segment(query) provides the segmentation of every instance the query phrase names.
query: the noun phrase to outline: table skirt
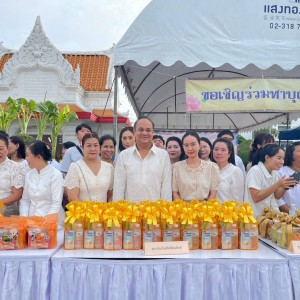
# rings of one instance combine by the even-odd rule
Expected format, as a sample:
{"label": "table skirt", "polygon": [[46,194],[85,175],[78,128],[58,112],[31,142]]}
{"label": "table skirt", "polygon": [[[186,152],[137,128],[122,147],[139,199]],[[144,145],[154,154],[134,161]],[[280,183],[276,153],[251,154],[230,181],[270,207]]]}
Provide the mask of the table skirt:
{"label": "table skirt", "polygon": [[251,260],[227,259],[199,260],[181,259],[121,260],[86,259],[70,258],[68,259],[52,259],[51,294],[51,299],[109,299],[113,300],[154,299],[168,299],[172,300],[193,299],[223,299],[233,300],[274,299],[283,300],[293,299],[292,283],[287,260],[263,260],[255,261]]}

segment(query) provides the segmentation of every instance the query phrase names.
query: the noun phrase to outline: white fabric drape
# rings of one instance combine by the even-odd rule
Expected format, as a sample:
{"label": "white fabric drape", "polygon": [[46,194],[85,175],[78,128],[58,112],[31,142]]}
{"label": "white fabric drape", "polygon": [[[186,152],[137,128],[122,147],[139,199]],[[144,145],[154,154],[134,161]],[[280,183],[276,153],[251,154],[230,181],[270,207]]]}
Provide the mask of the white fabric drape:
{"label": "white fabric drape", "polygon": [[299,255],[297,259],[290,257],[289,258],[289,264],[292,281],[293,286],[294,294],[295,299],[299,299],[300,295],[300,262]]}
{"label": "white fabric drape", "polygon": [[114,260],[62,258],[52,258],[51,299],[160,299],[170,299],[174,300],[189,299],[226,299],[230,300],[241,299],[286,299],[293,299],[291,279],[287,259],[277,260],[260,260],[260,261],[233,259],[195,260],[191,259],[139,260]]}
{"label": "white fabric drape", "polygon": [[9,259],[1,258],[0,263],[0,300],[29,300],[38,299],[40,300],[49,299],[50,281],[50,259],[49,257],[41,259],[37,258],[27,258],[19,259],[15,257]]}

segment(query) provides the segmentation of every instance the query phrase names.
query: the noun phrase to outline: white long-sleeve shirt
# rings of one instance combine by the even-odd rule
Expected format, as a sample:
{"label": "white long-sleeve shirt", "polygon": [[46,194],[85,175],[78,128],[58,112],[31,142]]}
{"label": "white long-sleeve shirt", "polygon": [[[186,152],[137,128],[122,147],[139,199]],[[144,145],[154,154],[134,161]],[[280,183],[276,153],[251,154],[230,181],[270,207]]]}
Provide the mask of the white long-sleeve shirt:
{"label": "white long-sleeve shirt", "polygon": [[124,199],[131,201],[138,202],[144,200],[150,200],[154,201],[160,199],[172,201],[172,190],[171,186],[172,172],[172,168],[168,154],[166,150],[160,149],[153,145],[147,156],[143,160],[135,146],[125,150],[120,153],[115,167],[114,178],[113,201]]}
{"label": "white long-sleeve shirt", "polygon": [[51,165],[48,165],[39,172],[35,169],[30,170],[25,177],[25,182],[24,189],[22,197],[20,201],[20,215],[25,216],[45,216],[52,213],[57,213],[59,216],[59,224],[62,225],[65,217],[64,211],[62,207],[63,187],[63,179],[62,175],[56,168]]}
{"label": "white long-sleeve shirt", "polygon": [[244,183],[245,183],[243,174],[239,167],[235,166],[234,165],[230,163],[222,169],[220,171],[220,182],[217,193],[216,198],[222,203],[229,200],[236,200],[240,202],[243,202],[244,194]]}

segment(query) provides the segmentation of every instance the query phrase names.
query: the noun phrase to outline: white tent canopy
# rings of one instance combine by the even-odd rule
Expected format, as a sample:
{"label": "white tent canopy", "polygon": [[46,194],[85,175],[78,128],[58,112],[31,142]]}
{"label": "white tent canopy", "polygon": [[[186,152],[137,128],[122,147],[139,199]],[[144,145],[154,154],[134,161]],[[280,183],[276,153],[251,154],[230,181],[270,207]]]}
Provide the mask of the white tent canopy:
{"label": "white tent canopy", "polygon": [[299,112],[255,112],[243,111],[242,103],[240,112],[221,111],[217,113],[201,113],[194,114],[186,113],[185,98],[185,79],[264,77],[275,78],[300,78],[300,4],[293,0],[254,0],[250,1],[230,0],[152,0],[130,27],[118,43],[115,50],[115,63],[117,74],[121,76],[130,100],[137,114],[143,114],[149,116],[154,122],[157,128],[164,129],[184,129],[191,128],[209,130],[217,130],[225,128],[235,130],[250,130],[298,118]]}

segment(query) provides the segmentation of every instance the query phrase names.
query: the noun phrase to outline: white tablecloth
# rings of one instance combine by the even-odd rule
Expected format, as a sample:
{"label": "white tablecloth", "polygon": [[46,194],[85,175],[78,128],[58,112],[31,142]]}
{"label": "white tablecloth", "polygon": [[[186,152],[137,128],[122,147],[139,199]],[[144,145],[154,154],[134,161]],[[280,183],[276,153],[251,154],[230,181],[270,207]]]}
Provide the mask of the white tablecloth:
{"label": "white tablecloth", "polygon": [[288,259],[293,287],[294,294],[294,298],[296,299],[300,299],[300,255],[298,254],[294,254],[290,252],[286,249],[281,248],[271,241],[267,239],[263,238],[260,237],[261,242],[262,241],[273,249],[280,254]]}
{"label": "white tablecloth", "polygon": [[170,299],[174,300],[189,299],[228,299],[232,300],[239,299],[277,299],[284,300],[293,299],[292,284],[287,259],[274,252],[261,243],[258,251],[242,251],[238,250],[230,251],[217,250],[213,251],[193,251],[187,255],[176,256],[175,260],[166,256],[151,258],[143,256],[142,251],[118,251],[112,252],[100,250],[90,250],[68,251],[61,249],[52,258],[51,299],[123,299]]}
{"label": "white tablecloth", "polygon": [[8,250],[0,251],[0,300],[17,300],[24,299],[33,300],[37,299],[39,300],[50,299],[50,288],[51,266],[50,257],[60,249],[63,241],[63,231],[61,230],[58,234],[58,246],[56,249],[42,250],[30,250],[26,249],[22,250]]}

